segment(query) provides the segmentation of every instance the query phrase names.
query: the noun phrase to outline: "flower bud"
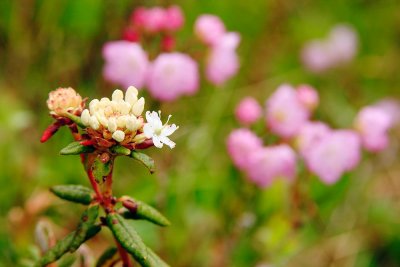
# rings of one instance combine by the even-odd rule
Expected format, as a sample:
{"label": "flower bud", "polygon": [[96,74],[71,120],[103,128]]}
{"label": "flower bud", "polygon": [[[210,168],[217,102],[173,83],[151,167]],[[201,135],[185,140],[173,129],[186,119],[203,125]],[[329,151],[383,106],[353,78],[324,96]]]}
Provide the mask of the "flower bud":
{"label": "flower bud", "polygon": [[64,116],[67,112],[71,113],[75,115],[79,115],[82,111],[84,104],[82,98],[73,88],[69,87],[70,88],[59,88],[49,93],[49,97],[47,101],[47,104],[51,114],[53,115]]}

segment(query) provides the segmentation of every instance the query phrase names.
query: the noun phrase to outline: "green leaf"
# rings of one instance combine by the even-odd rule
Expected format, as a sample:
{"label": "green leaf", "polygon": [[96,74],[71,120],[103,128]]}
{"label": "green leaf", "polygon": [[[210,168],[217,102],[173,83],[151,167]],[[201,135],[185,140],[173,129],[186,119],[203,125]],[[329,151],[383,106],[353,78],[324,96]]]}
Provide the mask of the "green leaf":
{"label": "green leaf", "polygon": [[92,190],[86,187],[79,185],[58,185],[50,188],[50,191],[62,199],[86,205],[90,204],[94,198],[94,194]]}
{"label": "green leaf", "polygon": [[94,147],[90,146],[85,146],[79,143],[81,142],[77,141],[76,141],[71,143],[62,149],[60,152],[61,155],[76,155],[86,153],[90,153],[94,151],[95,150]]}
{"label": "green leaf", "polygon": [[112,160],[110,160],[106,163],[104,163],[98,158],[96,158],[93,163],[92,167],[93,175],[99,182],[102,182],[104,178],[108,176],[111,173],[112,169]]}
{"label": "green leaf", "polygon": [[110,247],[101,255],[96,264],[96,267],[110,267],[120,260],[119,254],[118,253],[118,249],[115,247]]}
{"label": "green leaf", "polygon": [[153,159],[147,155],[143,153],[139,152],[133,150],[129,157],[131,157],[136,160],[142,163],[150,172],[150,173],[154,173],[155,171],[155,164]]}
{"label": "green leaf", "polygon": [[121,213],[124,218],[129,219],[143,219],[151,222],[161,226],[169,226],[170,224],[169,220],[165,217],[157,210],[144,202],[130,198],[131,197],[126,197],[124,198],[128,198],[122,202],[124,206],[127,210],[121,212],[123,213]]}
{"label": "green leaf", "polygon": [[137,233],[129,223],[121,216],[118,214],[114,213],[112,214],[108,214],[106,220],[107,220],[107,224],[113,233],[115,237],[125,250],[129,253],[144,267],[152,267],[169,266],[165,263],[158,257],[144,244],[142,240]]}
{"label": "green leaf", "polygon": [[89,206],[87,210],[82,214],[80,222],[76,231],[73,239],[69,248],[69,252],[74,252],[83,243],[90,228],[94,225],[99,213],[99,205],[91,205],[93,206]]}
{"label": "green leaf", "polygon": [[88,126],[86,126],[82,123],[81,118],[68,112],[67,112],[63,114],[74,122],[80,127],[82,128],[86,128]]}
{"label": "green leaf", "polygon": [[111,152],[115,153],[116,154],[128,156],[131,154],[131,150],[123,146],[119,145],[116,145],[110,148]]}
{"label": "green leaf", "polygon": [[[57,242],[57,244],[46,252],[41,259],[37,262],[35,266],[40,267],[44,266],[57,260],[62,256],[69,251],[70,245],[73,240],[74,237],[76,232],[74,231],[69,234],[63,239]],[[99,225],[93,225],[87,232],[85,238],[82,243],[88,240],[94,236],[101,230],[101,226]]]}

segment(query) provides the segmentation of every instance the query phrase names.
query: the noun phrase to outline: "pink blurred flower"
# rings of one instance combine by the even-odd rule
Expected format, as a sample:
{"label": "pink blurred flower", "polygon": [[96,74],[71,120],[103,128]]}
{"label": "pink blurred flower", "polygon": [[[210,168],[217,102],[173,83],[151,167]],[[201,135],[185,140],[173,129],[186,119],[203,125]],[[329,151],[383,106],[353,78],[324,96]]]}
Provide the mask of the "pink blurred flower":
{"label": "pink blurred flower", "polygon": [[145,31],[152,33],[154,33],[158,32],[162,30],[165,24],[165,10],[159,7],[153,7],[155,8],[148,9],[145,11],[144,16],[144,21],[142,27]]}
{"label": "pink blurred flower", "polygon": [[339,131],[334,131],[326,135],[307,152],[305,159],[308,168],[317,175],[325,184],[334,184],[343,174],[345,172],[355,168],[359,163],[361,155],[361,149],[360,138],[354,131],[346,130],[337,130]]}
{"label": "pink blurred flower", "polygon": [[266,103],[266,120],[267,124],[271,131],[280,136],[286,138],[290,138],[294,136],[298,133],[300,129],[308,120],[310,114],[306,107],[302,104],[297,96],[296,90],[291,86],[287,84],[282,84],[270,97]]}
{"label": "pink blurred flower", "polygon": [[381,109],[377,107],[369,106],[370,107],[365,107],[360,111],[355,119],[355,127],[359,132],[361,136],[363,146],[367,150],[373,152],[377,152],[382,150],[386,148],[388,144],[388,131],[391,127],[392,118],[386,112]]}
{"label": "pink blurred flower", "polygon": [[388,98],[386,99],[381,100],[373,105],[373,106],[378,108],[387,114],[391,119],[391,125],[394,126],[400,122],[400,102],[397,100]]}
{"label": "pink blurred flower", "polygon": [[299,99],[301,103],[311,111],[315,110],[319,103],[319,97],[318,93],[312,86],[308,85],[301,85],[297,87],[297,94]]}
{"label": "pink blurred flower", "polygon": [[296,138],[296,146],[300,153],[303,157],[307,157],[308,154],[313,148],[317,143],[321,141],[321,139],[331,132],[329,126],[322,122],[316,121],[318,122],[308,122],[303,125],[300,130]]}
{"label": "pink blurred flower", "polygon": [[206,66],[206,78],[212,83],[216,85],[222,85],[225,81],[229,79],[237,73],[239,67],[239,63],[238,56],[236,52],[236,49],[240,41],[240,34],[233,32],[231,32],[226,34],[219,39],[218,43],[214,45],[211,49],[207,59]]}
{"label": "pink blurred flower", "polygon": [[183,26],[184,22],[184,17],[181,9],[179,6],[173,5],[175,6],[171,6],[165,10],[165,14],[163,26],[163,29],[171,31],[175,31],[179,29]]}
{"label": "pink blurred flower", "polygon": [[156,99],[163,101],[172,101],[182,95],[192,95],[197,92],[199,85],[199,76],[197,63],[190,57],[185,54],[176,52],[174,53],[161,53],[152,63],[149,69],[147,83],[150,94]]}
{"label": "pink blurred flower", "polygon": [[296,155],[292,148],[285,144],[267,147],[266,147],[252,151],[249,160],[249,164],[246,168],[246,172],[248,175],[250,180],[262,187],[266,187],[270,185],[275,179],[280,178],[285,178],[292,181],[295,177],[296,171]]}
{"label": "pink blurred flower", "polygon": [[206,14],[198,17],[195,23],[194,30],[197,37],[203,42],[208,45],[214,45],[218,43],[221,38],[225,35],[226,31],[224,23],[222,22],[220,18],[214,15]]}
{"label": "pink blurred flower", "polygon": [[103,56],[105,60],[105,65],[103,69],[104,78],[110,81],[121,85],[126,88],[133,86],[140,88],[144,86],[148,65],[148,58],[146,53],[139,44],[126,41],[115,41],[106,43],[103,48]]}
{"label": "pink blurred flower", "polygon": [[262,115],[262,108],[260,105],[254,98],[250,97],[245,97],[247,98],[242,99],[238,105],[235,110],[235,115],[237,120],[241,123],[245,125],[249,125],[255,123]]}
{"label": "pink blurred flower", "polygon": [[247,129],[242,128],[240,129],[233,130],[230,134],[227,139],[227,148],[228,152],[234,163],[238,168],[242,170],[246,169],[249,165],[250,158],[250,154],[262,148],[262,140],[258,137],[251,131]]}
{"label": "pink blurred flower", "polygon": [[351,61],[357,53],[358,41],[356,32],[352,27],[344,25],[336,25],[330,32],[328,37],[324,40],[312,40],[303,47],[301,54],[302,61],[306,68],[314,72],[322,72],[328,69]]}

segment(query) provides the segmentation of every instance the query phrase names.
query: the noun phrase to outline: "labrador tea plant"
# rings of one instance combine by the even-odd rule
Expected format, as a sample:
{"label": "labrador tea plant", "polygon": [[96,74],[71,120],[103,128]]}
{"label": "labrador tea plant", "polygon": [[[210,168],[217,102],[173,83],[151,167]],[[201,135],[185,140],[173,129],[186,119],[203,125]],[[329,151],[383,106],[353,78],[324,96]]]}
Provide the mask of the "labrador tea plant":
{"label": "labrador tea plant", "polygon": [[89,103],[89,107],[85,109],[85,100],[71,88],[60,88],[50,93],[47,102],[51,116],[56,120],[45,131],[41,139],[43,143],[54,135],[60,127],[67,126],[70,130],[75,141],[68,145],[60,151],[60,155],[79,155],[91,185],[91,189],[81,185],[57,185],[50,189],[59,198],[88,206],[82,215],[76,230],[72,232],[45,251],[35,266],[45,266],[58,260],[65,254],[74,252],[84,243],[95,236],[105,227],[110,229],[115,239],[116,246],[105,251],[98,261],[96,266],[113,266],[118,262],[122,261],[124,267],[133,266],[130,255],[143,266],[169,266],[145,245],[136,231],[127,221],[133,219],[143,219],[161,226],[166,226],[171,223],[157,210],[145,203],[127,196],[118,197],[114,196],[112,191],[114,162],[117,156],[127,156],[144,164],[150,172],[154,172],[154,162],[149,156],[139,151],[154,146],[160,149],[164,144],[172,148],[176,145],[168,138],[179,127],[174,124],[168,124],[170,116],[164,125],[161,121],[161,112],[147,111],[144,119],[143,114],[145,101],[143,97],[139,98],[137,88],[130,86],[125,94],[120,90],[115,90],[110,98],[94,99]]}

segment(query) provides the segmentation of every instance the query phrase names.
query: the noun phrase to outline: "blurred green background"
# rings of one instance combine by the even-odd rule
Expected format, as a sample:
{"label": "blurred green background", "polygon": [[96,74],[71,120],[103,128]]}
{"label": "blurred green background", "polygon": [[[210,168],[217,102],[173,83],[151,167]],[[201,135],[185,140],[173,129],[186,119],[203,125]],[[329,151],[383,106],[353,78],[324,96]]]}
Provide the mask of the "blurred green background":
{"label": "blurred green background", "polygon": [[[67,183],[89,184],[78,157],[59,155],[58,151],[72,140],[66,128],[44,145],[39,142],[41,133],[51,121],[45,103],[49,91],[59,87],[73,87],[83,96],[98,98],[110,95],[115,86],[104,81],[101,74],[102,65],[101,48],[105,42],[119,39],[134,7],[179,4],[185,13],[186,25],[179,35],[180,40],[191,38],[193,22],[199,14],[210,13],[220,16],[229,30],[240,32],[242,39],[239,51],[241,66],[239,74],[222,88],[216,88],[204,82],[196,96],[161,105],[164,114],[173,114],[172,121],[181,127],[173,138],[177,145],[176,149],[148,150],[156,161],[158,171],[151,176],[140,164],[124,158],[117,159],[114,190],[116,195],[130,195],[157,206],[171,221],[173,226],[164,229],[142,222],[134,223],[146,243],[173,266],[377,266],[400,266],[400,170],[398,152],[400,131],[393,131],[390,148],[379,155],[365,155],[362,165],[332,186],[325,186],[315,177],[304,178],[299,186],[304,198],[299,206],[292,205],[291,188],[288,184],[276,183],[269,189],[261,189],[249,183],[232,165],[226,152],[225,138],[232,129],[238,126],[233,117],[233,109],[242,96],[253,95],[262,102],[282,82],[311,84],[317,88],[321,96],[321,104],[315,116],[337,127],[349,127],[358,109],[386,97],[400,98],[400,6],[398,0],[296,0],[196,0],[169,1],[23,0],[1,0],[0,5],[0,167],[0,266],[19,266],[21,259],[29,257],[34,241],[34,227],[39,218],[45,217],[53,221],[58,238],[75,227],[82,207],[57,200],[46,193],[49,186]],[[304,43],[313,38],[323,38],[336,23],[350,23],[359,33],[360,51],[351,64],[317,75],[307,72],[300,63],[299,52]],[[112,239],[106,230],[89,245],[95,255],[99,254]],[[157,105],[147,96],[147,109]]]}

